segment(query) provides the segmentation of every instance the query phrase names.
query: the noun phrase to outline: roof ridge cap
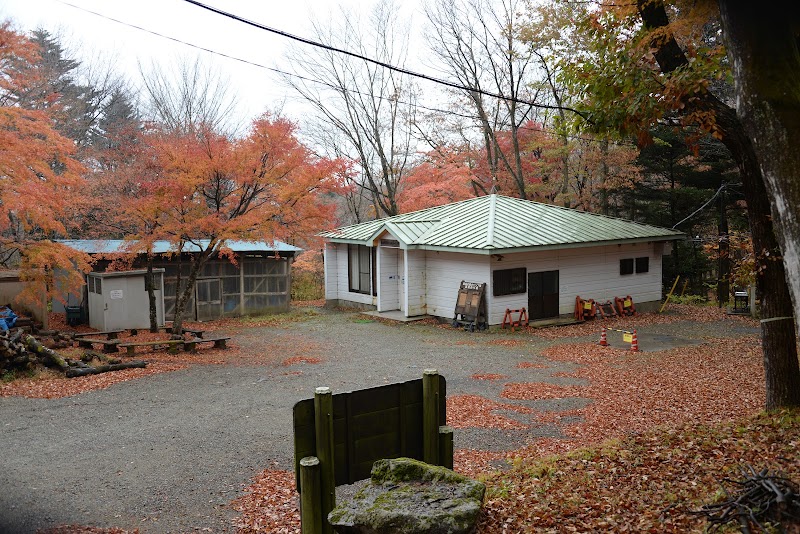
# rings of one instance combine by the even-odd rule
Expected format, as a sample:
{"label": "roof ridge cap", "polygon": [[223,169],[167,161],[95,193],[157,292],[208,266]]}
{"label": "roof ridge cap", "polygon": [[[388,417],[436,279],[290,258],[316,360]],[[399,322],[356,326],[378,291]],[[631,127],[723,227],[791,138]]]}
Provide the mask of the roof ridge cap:
{"label": "roof ridge cap", "polygon": [[486,247],[493,247],[495,221],[496,207],[496,194],[492,194],[490,200],[489,211],[487,225],[487,236]]}

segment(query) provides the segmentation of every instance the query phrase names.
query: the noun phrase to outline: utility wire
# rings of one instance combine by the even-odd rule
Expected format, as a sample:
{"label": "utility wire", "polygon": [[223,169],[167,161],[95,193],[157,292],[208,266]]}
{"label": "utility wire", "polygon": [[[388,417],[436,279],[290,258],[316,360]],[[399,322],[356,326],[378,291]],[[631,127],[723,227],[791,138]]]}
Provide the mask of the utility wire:
{"label": "utility wire", "polygon": [[[64,0],[55,0],[60,3],[71,7],[134,29],[221,57],[280,74],[280,75],[294,78],[328,87],[337,91],[343,90],[342,88],[321,80],[309,78],[295,73],[291,73],[267,66],[260,63],[234,56],[198,45],[127,22],[117,19],[71,3]],[[412,105],[424,110],[467,119],[474,119],[474,116],[456,112],[456,111],[430,107],[416,103]],[[391,101],[411,105],[410,102],[386,97],[379,95],[372,95],[353,89],[345,88],[345,92],[366,96],[376,97],[381,100]],[[538,129],[519,125],[520,130],[537,131],[553,135],[564,135],[545,128]],[[598,142],[597,139],[572,134],[567,135],[569,139],[591,142]],[[617,143],[623,145],[627,143]]]}
{"label": "utility wire", "polygon": [[553,109],[570,111],[588,120],[581,112],[571,108],[541,104],[479,89],[467,87],[459,84],[399,67],[352,52],[278,30],[205,4],[196,0],[183,0],[196,6],[256,28],[283,36],[299,42],[330,51],[350,56],[385,68],[390,70],[429,81],[452,88],[498,99],[522,104],[541,109]]}
{"label": "utility wire", "polygon": [[716,192],[712,196],[709,200],[704,203],[703,205],[688,216],[674,225],[673,225],[672,229],[674,229],[679,225],[691,218],[698,213],[707,207],[727,186],[727,183],[723,182]]}

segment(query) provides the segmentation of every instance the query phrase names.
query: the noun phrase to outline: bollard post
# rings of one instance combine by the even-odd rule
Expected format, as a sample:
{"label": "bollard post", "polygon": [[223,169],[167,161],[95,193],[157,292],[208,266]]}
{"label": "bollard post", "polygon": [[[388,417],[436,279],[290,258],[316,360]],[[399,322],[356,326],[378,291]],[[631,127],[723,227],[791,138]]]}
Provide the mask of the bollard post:
{"label": "bollard post", "polygon": [[314,403],[315,411],[316,452],[320,465],[320,495],[322,526],[321,533],[332,534],[333,530],[327,519],[328,515],[336,505],[335,490],[334,451],[333,418],[333,402],[331,389],[327,387],[318,387],[315,391]]}
{"label": "bollard post", "polygon": [[440,465],[439,458],[439,422],[438,418],[439,412],[438,408],[439,404],[439,375],[437,369],[425,369],[423,372],[423,462],[433,465]]}
{"label": "bollard post", "polygon": [[301,502],[300,506],[301,516],[301,530],[302,534],[318,534],[322,532],[322,511],[320,487],[320,462],[318,458],[313,456],[310,456],[300,459],[300,490]]}
{"label": "bollard post", "polygon": [[453,469],[454,452],[453,437],[453,429],[449,426],[439,426],[439,465],[440,465],[449,469]]}

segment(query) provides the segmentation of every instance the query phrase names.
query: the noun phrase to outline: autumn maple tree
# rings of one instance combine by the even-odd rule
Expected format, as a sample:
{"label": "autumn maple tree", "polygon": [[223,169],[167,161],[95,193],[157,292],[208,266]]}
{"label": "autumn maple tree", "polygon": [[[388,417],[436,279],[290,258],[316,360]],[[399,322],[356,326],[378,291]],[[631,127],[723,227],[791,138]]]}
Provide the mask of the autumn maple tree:
{"label": "autumn maple tree", "polygon": [[477,195],[476,155],[476,151],[467,144],[459,146],[440,146],[425,155],[424,160],[415,165],[404,181],[403,187],[397,197],[397,203],[401,212],[409,212],[467,199]]}
{"label": "autumn maple tree", "polygon": [[315,234],[319,229],[332,226],[332,207],[322,200],[320,193],[336,187],[341,166],[338,161],[318,158],[297,138],[295,125],[287,119],[266,114],[253,121],[246,136],[236,140],[200,124],[183,132],[156,127],[145,136],[158,170],[148,181],[139,184],[137,205],[138,215],[150,230],[131,237],[142,240],[167,239],[174,253],[191,250],[191,266],[187,278],[182,281],[179,269],[173,333],[181,333],[183,313],[192,294],[197,276],[205,263],[216,254],[237,261],[225,242],[232,240],[287,241]]}
{"label": "autumn maple tree", "polygon": [[82,286],[82,271],[89,270],[87,256],[52,240],[67,231],[63,219],[82,183],[81,175],[82,167],[73,157],[75,148],[73,143],[56,131],[49,111],[26,108],[20,104],[18,96],[35,80],[34,73],[25,74],[19,65],[34,63],[38,60],[36,48],[27,37],[14,30],[8,21],[0,24],[0,263],[7,268],[19,267],[22,278],[28,282],[21,298],[31,303],[40,304],[43,292],[49,297],[58,296],[57,289],[73,289]]}

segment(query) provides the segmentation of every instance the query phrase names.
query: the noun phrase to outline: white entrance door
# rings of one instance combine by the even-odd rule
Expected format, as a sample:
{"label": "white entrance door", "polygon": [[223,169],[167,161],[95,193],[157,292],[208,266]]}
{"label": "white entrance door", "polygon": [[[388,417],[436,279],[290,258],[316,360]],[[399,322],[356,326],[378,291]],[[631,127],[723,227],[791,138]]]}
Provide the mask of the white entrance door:
{"label": "white entrance door", "polygon": [[398,257],[398,272],[399,282],[398,286],[399,308],[401,312],[406,313],[406,288],[405,265],[405,251],[401,249],[397,249]]}

